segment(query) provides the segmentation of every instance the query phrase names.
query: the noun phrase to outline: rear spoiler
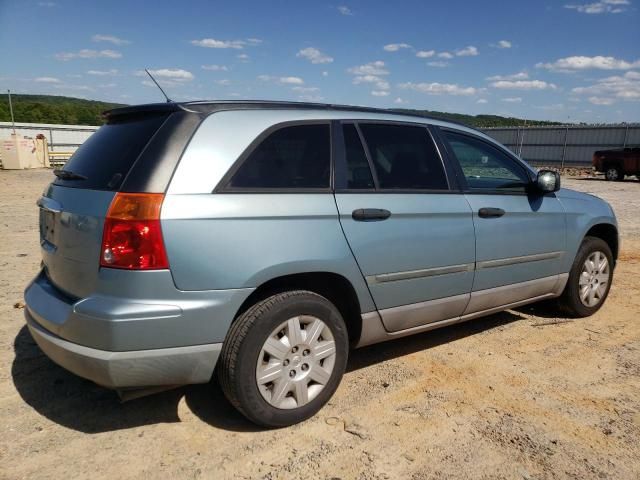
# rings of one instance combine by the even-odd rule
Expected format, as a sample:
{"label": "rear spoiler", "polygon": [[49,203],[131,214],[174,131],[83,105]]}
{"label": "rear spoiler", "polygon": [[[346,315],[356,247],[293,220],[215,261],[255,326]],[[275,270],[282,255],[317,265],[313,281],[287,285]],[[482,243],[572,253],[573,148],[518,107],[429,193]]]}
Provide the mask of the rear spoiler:
{"label": "rear spoiler", "polygon": [[178,111],[190,111],[182,105],[174,102],[169,103],[160,103],[137,105],[117,108],[103,112],[102,115],[103,119],[107,122],[114,120],[120,120],[126,117],[149,115],[166,113],[167,114]]}

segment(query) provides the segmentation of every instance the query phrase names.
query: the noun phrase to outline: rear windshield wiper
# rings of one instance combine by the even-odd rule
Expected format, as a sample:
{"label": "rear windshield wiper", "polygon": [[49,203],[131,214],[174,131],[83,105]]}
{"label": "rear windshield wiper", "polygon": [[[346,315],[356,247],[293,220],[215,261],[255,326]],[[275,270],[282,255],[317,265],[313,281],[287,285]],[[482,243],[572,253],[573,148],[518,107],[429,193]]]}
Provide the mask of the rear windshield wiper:
{"label": "rear windshield wiper", "polygon": [[87,178],[89,177],[66,170],[61,169],[57,169],[53,171],[53,174],[57,177],[64,180],[87,180]]}

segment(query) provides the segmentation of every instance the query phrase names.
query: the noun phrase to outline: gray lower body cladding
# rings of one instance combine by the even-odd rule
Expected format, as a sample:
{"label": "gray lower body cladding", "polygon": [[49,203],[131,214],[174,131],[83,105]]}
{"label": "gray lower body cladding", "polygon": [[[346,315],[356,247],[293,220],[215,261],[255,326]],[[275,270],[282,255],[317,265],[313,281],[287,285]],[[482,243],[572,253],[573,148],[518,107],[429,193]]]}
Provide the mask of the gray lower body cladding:
{"label": "gray lower body cladding", "polygon": [[183,347],[121,352],[104,351],[75,344],[62,339],[47,331],[32,319],[28,310],[25,310],[27,324],[33,338],[45,354],[54,362],[73,373],[108,388],[118,389],[139,387],[204,383],[210,380],[222,347],[221,343]]}

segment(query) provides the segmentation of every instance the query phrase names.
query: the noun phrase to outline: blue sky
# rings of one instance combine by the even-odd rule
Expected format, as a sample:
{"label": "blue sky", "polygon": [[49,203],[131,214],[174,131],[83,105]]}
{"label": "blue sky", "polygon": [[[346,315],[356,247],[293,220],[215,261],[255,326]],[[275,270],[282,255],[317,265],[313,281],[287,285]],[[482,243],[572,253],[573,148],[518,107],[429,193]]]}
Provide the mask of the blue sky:
{"label": "blue sky", "polygon": [[128,103],[160,101],[163,97],[141,72],[145,67],[153,71],[173,100],[242,98],[316,101],[386,107],[404,107],[476,114],[485,113],[552,120],[598,122],[640,121],[640,0],[480,1],[278,1],[246,2],[182,1],[0,0],[0,89],[23,93],[55,94]]}

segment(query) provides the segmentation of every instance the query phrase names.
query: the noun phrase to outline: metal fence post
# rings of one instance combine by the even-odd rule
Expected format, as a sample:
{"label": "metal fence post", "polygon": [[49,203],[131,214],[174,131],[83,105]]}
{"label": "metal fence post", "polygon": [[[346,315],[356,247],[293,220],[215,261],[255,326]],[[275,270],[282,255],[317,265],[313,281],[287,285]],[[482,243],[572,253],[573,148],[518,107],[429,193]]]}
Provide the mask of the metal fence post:
{"label": "metal fence post", "polygon": [[623,144],[623,148],[626,148],[628,138],[629,126],[630,125],[627,125],[625,131],[624,141]]}
{"label": "metal fence post", "polygon": [[565,157],[566,154],[567,140],[568,135],[569,127],[566,127],[565,132],[564,142],[563,146],[561,162],[561,171],[564,171]]}

